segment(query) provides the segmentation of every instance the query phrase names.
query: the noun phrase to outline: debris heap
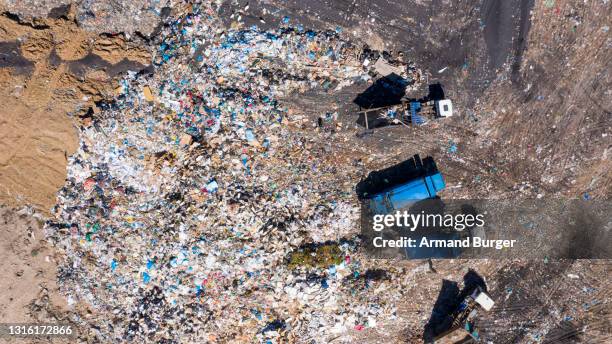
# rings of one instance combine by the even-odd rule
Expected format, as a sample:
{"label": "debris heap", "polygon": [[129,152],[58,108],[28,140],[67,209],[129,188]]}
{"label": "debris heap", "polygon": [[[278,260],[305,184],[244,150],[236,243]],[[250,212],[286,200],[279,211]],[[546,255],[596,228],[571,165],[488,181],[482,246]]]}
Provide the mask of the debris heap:
{"label": "debris heap", "polygon": [[46,224],[47,235],[66,256],[58,278],[69,302],[85,304],[94,310],[94,317],[75,319],[94,336],[103,342],[145,341],[158,342],[251,341],[280,342],[283,338],[322,342],[394,317],[393,296],[363,295],[359,262],[355,257],[358,209],[350,190],[320,178],[327,170],[309,148],[308,139],[291,129],[292,118],[277,100],[314,87],[339,88],[370,76],[355,47],[334,31],[318,32],[287,26],[266,33],[255,28],[225,31],[211,6],[203,5],[165,26],[154,62],[156,68],[153,75],[130,73],[122,82],[112,103],[105,104],[90,126],[80,128],[80,150],[69,159],[67,183],[59,194],[55,211],[58,221]]}

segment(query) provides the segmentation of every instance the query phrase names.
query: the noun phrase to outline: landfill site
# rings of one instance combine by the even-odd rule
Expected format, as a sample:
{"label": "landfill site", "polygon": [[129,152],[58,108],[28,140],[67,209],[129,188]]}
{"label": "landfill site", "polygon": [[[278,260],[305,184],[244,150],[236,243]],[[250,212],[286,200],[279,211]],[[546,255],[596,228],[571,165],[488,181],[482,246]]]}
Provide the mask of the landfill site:
{"label": "landfill site", "polygon": [[[612,194],[612,2],[608,0],[261,0],[188,1],[184,0],[0,0],[0,343],[612,343],[612,221],[609,198]],[[484,205],[482,223],[435,235],[441,247],[417,249],[398,239],[401,213],[433,200],[447,204],[467,199]],[[517,230],[494,231],[490,218],[496,210],[519,224]],[[465,255],[460,243],[484,245]],[[377,248],[383,243],[397,250],[391,255]]]}

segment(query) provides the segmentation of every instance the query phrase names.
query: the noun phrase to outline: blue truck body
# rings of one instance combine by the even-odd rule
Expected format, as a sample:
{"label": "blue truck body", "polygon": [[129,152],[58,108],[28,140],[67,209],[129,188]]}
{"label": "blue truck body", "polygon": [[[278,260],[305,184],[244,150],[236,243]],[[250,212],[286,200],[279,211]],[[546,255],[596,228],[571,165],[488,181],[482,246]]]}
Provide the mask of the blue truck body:
{"label": "blue truck body", "polygon": [[406,208],[418,201],[435,197],[439,191],[445,188],[445,182],[440,172],[420,177],[400,185],[395,186],[374,195],[370,199],[370,205],[373,211],[377,214],[388,214],[400,209]]}
{"label": "blue truck body", "polygon": [[436,197],[438,192],[445,188],[445,182],[443,176],[438,170],[432,158],[428,157],[423,160],[416,154],[414,157],[397,165],[391,167],[384,170],[371,173],[366,180],[362,183],[360,195],[368,204],[370,210],[377,214],[388,214],[400,209],[404,209],[419,201]]}
{"label": "blue truck body", "polygon": [[[422,201],[436,198],[439,192],[446,187],[444,179],[430,156],[422,160],[416,154],[413,158],[384,170],[372,172],[357,188],[358,196],[365,202],[367,217],[371,218],[375,214],[390,214],[400,210],[407,210],[415,206],[423,205]],[[422,247],[410,248],[406,247],[404,251],[406,257],[412,259],[441,258],[451,258],[458,257],[461,252],[460,248],[434,248]],[[437,240],[460,239],[459,233],[455,232],[448,233],[436,231],[426,231],[428,239]],[[411,237],[419,242],[424,235],[424,232],[414,232]]]}

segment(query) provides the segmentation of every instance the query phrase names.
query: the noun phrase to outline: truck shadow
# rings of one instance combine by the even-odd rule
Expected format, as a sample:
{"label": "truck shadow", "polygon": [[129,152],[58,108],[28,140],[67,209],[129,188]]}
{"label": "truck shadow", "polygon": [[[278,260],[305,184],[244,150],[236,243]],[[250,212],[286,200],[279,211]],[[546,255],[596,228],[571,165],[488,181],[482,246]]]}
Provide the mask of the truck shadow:
{"label": "truck shadow", "polygon": [[424,98],[423,99],[419,99],[419,101],[428,101],[433,100],[433,101],[445,99],[445,95],[442,84],[438,82],[436,83],[428,85],[429,91],[428,95]]}
{"label": "truck shadow", "polygon": [[436,165],[432,157],[427,157],[421,160],[418,154],[413,157],[397,164],[381,170],[370,172],[367,177],[361,180],[356,186],[356,192],[359,198],[363,199],[367,197],[384,191],[390,188],[407,182],[416,178],[435,174],[438,170]]}
{"label": "truck shadow", "polygon": [[[427,95],[419,99],[413,98],[407,98],[405,95],[406,87],[412,83],[393,73],[385,77],[380,78],[372,85],[363,92],[358,95],[353,101],[359,108],[358,117],[356,121],[358,125],[372,129],[397,124],[387,118],[386,114],[389,110],[392,117],[401,117],[403,110],[397,106],[412,102],[423,103],[445,99],[445,95],[443,87],[439,82],[428,85],[429,91]],[[367,117],[365,114],[367,109]]]}
{"label": "truck shadow", "polygon": [[361,108],[364,109],[369,109],[395,105],[400,103],[402,98],[405,94],[406,87],[411,83],[409,81],[396,74],[392,73],[387,76],[379,78],[369,87],[363,92],[357,95],[357,97],[352,101]]}
{"label": "truck shadow", "polygon": [[[406,87],[411,84],[409,81],[396,74],[393,73],[389,75],[378,79],[369,87],[363,92],[357,95],[353,102],[358,105],[360,110],[367,110],[387,107],[400,104],[405,94]],[[368,124],[367,128],[375,128],[390,125],[387,120],[378,117],[382,110],[373,110],[367,117],[362,113],[359,114],[357,121],[358,125],[366,127],[365,123],[367,118]]]}
{"label": "truck shadow", "polygon": [[472,293],[476,288],[480,287],[483,291],[487,291],[486,281],[475,271],[471,269],[463,276],[463,288],[460,290],[457,282],[451,281],[444,279],[439,293],[436,302],[433,307],[429,321],[424,327],[423,338],[424,343],[433,343],[435,336],[449,329],[453,321],[452,314],[466,297]]}

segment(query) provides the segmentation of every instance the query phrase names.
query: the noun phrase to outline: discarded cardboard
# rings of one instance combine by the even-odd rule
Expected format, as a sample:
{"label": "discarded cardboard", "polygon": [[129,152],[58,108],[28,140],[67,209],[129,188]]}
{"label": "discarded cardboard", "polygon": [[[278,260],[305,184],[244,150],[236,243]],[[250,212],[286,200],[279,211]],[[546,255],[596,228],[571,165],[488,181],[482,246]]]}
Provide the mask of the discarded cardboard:
{"label": "discarded cardboard", "polygon": [[395,75],[401,76],[402,72],[403,72],[402,68],[394,66],[388,63],[384,58],[380,57],[379,57],[373,67],[374,67],[375,71],[383,76],[387,76],[393,74],[397,74]]}

